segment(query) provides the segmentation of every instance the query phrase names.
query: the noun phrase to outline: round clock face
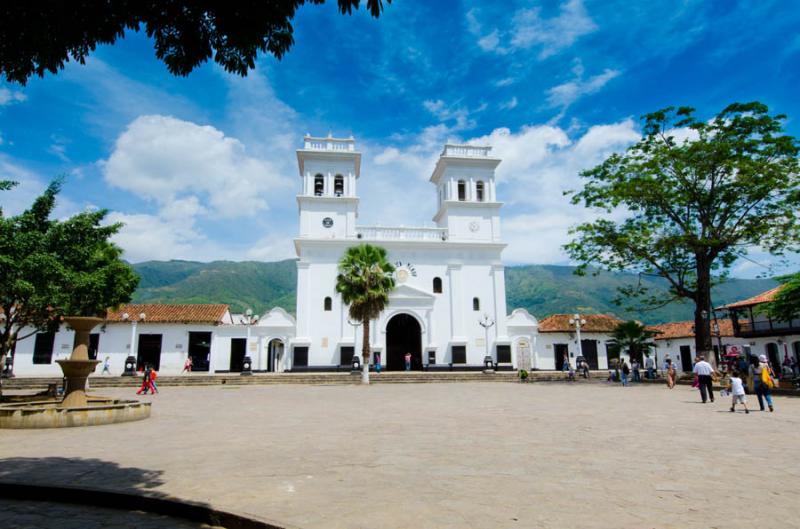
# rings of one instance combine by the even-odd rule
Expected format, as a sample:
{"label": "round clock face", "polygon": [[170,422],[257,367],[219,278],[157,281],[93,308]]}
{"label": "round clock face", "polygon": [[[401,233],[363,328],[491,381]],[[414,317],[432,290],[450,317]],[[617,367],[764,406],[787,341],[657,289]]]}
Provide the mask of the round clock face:
{"label": "round clock face", "polygon": [[407,281],[409,277],[409,273],[408,270],[404,269],[400,269],[396,271],[396,278],[399,283],[403,283]]}
{"label": "round clock face", "polygon": [[479,223],[476,221],[472,221],[469,225],[469,227],[470,231],[475,232],[479,230]]}
{"label": "round clock face", "polygon": [[325,228],[329,228],[333,226],[334,223],[332,218],[328,217],[325,217],[322,222],[322,224]]}

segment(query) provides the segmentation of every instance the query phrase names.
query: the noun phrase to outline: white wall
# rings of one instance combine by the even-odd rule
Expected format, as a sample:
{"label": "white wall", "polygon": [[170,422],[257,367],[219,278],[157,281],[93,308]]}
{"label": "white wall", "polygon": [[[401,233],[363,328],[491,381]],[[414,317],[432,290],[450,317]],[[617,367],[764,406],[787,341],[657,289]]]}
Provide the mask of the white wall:
{"label": "white wall", "polygon": [[[571,363],[575,367],[575,358],[580,354],[575,334],[563,332],[540,332],[538,336],[538,363],[536,367],[543,370],[550,370],[555,369],[556,365],[555,356],[555,344],[567,344]],[[598,365],[598,369],[608,369],[608,361],[606,343],[610,338],[606,333],[581,332],[581,340],[594,340],[598,341],[597,347]],[[623,355],[629,361],[627,355]]]}

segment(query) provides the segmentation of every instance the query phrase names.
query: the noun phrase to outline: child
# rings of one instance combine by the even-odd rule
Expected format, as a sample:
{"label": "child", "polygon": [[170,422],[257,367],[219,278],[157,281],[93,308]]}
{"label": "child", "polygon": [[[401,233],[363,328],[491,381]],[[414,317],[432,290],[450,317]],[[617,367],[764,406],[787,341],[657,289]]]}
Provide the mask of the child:
{"label": "child", "polygon": [[744,386],[738,370],[733,372],[730,378],[730,386],[732,397],[732,405],[729,412],[735,412],[735,407],[737,402],[741,403],[744,407],[746,415],[750,413],[747,407]]}

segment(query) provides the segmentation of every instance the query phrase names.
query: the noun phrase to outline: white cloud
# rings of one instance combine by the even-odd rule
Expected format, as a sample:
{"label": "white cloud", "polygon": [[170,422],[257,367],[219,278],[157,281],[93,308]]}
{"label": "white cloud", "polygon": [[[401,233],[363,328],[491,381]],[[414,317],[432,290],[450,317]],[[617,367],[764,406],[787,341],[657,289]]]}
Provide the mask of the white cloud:
{"label": "white cloud", "polygon": [[613,69],[606,69],[601,73],[585,80],[582,78],[583,72],[583,68],[580,62],[576,62],[576,66],[572,69],[576,76],[570,81],[550,88],[547,92],[547,101],[550,106],[555,107],[561,107],[562,111],[566,109],[583,96],[595,93],[601,89],[609,82],[620,75],[621,71]]}
{"label": "white cloud", "polygon": [[518,9],[513,15],[510,26],[506,28],[496,28],[485,34],[479,20],[479,12],[475,9],[470,10],[466,15],[468,31],[478,39],[477,44],[484,51],[504,55],[521,50],[538,49],[538,60],[543,60],[572,46],[577,39],[596,30],[597,26],[588,14],[581,0],[567,0],[560,5],[558,14],[549,18],[543,17],[540,7]]}
{"label": "white cloud", "polygon": [[11,104],[25,101],[28,98],[25,94],[19,91],[13,91],[8,88],[4,87],[0,87],[0,106],[10,105]]}
{"label": "white cloud", "polygon": [[518,100],[516,96],[514,96],[509,100],[499,105],[500,108],[508,110],[513,109],[518,106]]}
{"label": "white cloud", "polygon": [[[0,180],[9,180],[17,182],[17,185],[8,191],[0,192],[0,206],[4,215],[11,216],[21,213],[30,207],[36,198],[40,196],[47,187],[49,181],[37,173],[26,168],[19,162],[4,154],[0,153]],[[65,196],[63,190],[56,200],[56,205],[53,211],[53,218],[63,219],[81,211],[80,206]],[[65,184],[69,186],[69,181]]]}
{"label": "white cloud", "polygon": [[512,77],[508,77],[499,80],[494,83],[496,87],[501,87],[508,86],[514,83],[515,79]]}
{"label": "white cloud", "polygon": [[117,139],[111,156],[102,165],[106,183],[156,202],[163,208],[172,207],[181,199],[192,197],[208,205],[209,213],[222,217],[231,218],[252,215],[267,208],[271,189],[289,184],[269,162],[249,156],[244,146],[238,139],[229,137],[214,127],[200,125],[168,116],[150,115],[136,118]]}

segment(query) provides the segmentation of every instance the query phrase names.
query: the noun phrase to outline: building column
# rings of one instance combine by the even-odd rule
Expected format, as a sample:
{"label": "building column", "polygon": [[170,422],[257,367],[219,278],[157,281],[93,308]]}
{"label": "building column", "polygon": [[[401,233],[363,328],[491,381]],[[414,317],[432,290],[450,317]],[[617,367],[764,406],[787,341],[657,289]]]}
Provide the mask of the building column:
{"label": "building column", "polygon": [[309,337],[308,333],[310,328],[309,316],[309,312],[311,308],[309,282],[309,269],[310,265],[308,262],[298,261],[297,266],[298,279],[297,284],[297,305],[298,309],[297,316],[297,336],[302,337]]}
{"label": "building column", "polygon": [[505,291],[504,268],[503,264],[493,264],[492,268],[494,308],[495,332],[495,337],[507,337],[506,322],[506,300]]}
{"label": "building column", "polygon": [[450,317],[451,337],[463,337],[463,313],[464,309],[462,301],[461,282],[461,264],[448,264],[449,291],[450,299]]}

